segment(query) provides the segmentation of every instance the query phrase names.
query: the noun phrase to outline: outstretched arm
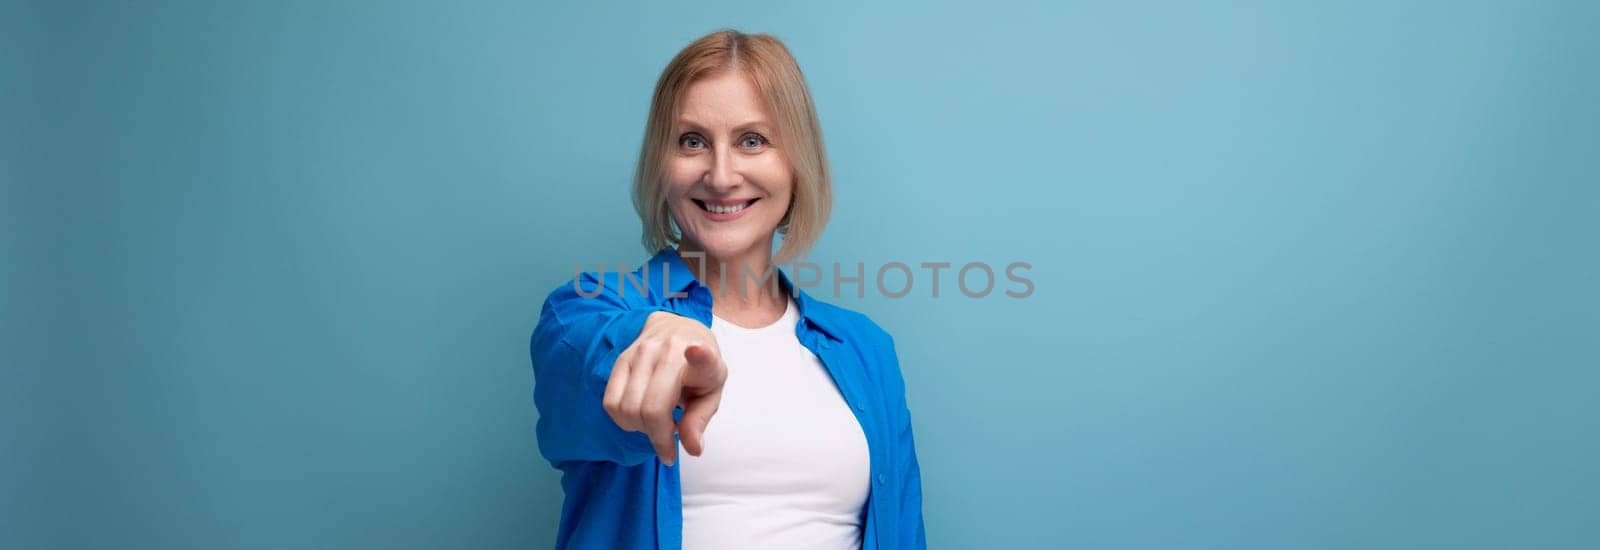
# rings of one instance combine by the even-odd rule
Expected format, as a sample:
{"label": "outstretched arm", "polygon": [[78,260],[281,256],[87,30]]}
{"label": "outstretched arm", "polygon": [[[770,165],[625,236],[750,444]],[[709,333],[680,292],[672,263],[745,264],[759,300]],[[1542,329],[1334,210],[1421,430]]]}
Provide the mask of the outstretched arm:
{"label": "outstretched arm", "polygon": [[[709,329],[696,320],[676,315],[660,306],[633,307],[606,293],[588,297],[579,295],[574,287],[562,286],[547,297],[529,345],[535,376],[535,402],[540,414],[537,432],[541,453],[555,466],[564,461],[612,461],[628,465],[643,463],[653,454],[670,465],[676,458],[677,443],[673,433],[682,431],[685,448],[696,455],[700,452],[700,436],[719,403],[726,370]],[[681,423],[672,416],[678,405],[685,407]]]}

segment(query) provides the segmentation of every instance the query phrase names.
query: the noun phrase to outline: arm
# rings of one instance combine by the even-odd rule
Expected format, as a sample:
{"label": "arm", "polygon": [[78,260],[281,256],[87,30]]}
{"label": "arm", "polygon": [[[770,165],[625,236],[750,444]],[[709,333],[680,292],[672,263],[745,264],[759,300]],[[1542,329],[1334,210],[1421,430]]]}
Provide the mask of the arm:
{"label": "arm", "polygon": [[683,449],[698,457],[703,450],[703,432],[719,406],[727,370],[708,324],[655,305],[634,306],[603,292],[585,298],[575,288],[563,286],[548,296],[529,346],[535,373],[535,403],[541,413],[537,431],[541,452],[556,468],[566,461],[613,461],[627,466],[645,463],[653,453],[669,466],[675,463],[681,433]]}
{"label": "arm", "polygon": [[[536,433],[541,454],[554,465],[567,461],[612,461],[628,465],[642,464],[656,454],[649,437],[641,432],[624,431],[612,420],[601,403],[612,369],[618,357],[637,338],[650,314],[665,309],[659,305],[634,309],[607,291],[593,297],[582,297],[569,283],[553,291],[544,302],[538,323],[531,336],[530,353],[535,376],[534,400],[539,416]],[[599,284],[592,274],[584,274],[584,288],[593,288]]]}
{"label": "arm", "polygon": [[884,333],[885,353],[891,408],[890,413],[895,431],[894,471],[899,477],[893,485],[894,508],[896,515],[893,519],[897,529],[898,548],[922,550],[926,548],[926,538],[922,507],[922,487],[920,469],[915,447],[911,416],[907,402],[904,378],[899,365],[898,356],[892,337]]}

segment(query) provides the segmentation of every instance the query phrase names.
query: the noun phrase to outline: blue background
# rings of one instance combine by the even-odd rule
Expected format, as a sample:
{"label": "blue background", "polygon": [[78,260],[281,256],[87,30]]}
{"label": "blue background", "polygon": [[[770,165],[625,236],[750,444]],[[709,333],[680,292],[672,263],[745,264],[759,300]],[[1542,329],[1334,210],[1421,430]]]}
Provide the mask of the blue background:
{"label": "blue background", "polygon": [[0,253],[4,378],[0,382],[0,546],[30,548],[537,548],[551,544],[561,500],[557,473],[537,455],[526,343],[545,292],[568,280],[574,262],[642,262],[627,189],[652,85],[670,55],[693,38],[722,26],[778,34],[795,52],[812,86],[836,176],[836,215],[811,259],[820,262],[1031,262],[1032,297],[968,299],[942,286],[944,297],[838,299],[869,314],[898,338],[920,445],[929,539],[934,548],[1594,548],[1600,545],[1600,185],[1600,11],[1593,2],[833,3],[442,4],[321,2],[5,3],[0,9]]}

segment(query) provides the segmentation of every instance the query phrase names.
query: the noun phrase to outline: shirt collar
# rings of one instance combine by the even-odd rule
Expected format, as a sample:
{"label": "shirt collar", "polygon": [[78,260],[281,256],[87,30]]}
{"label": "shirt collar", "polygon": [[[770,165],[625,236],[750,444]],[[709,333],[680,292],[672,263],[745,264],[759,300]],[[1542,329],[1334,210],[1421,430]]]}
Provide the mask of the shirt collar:
{"label": "shirt collar", "polygon": [[[689,291],[697,286],[708,289],[703,295],[708,311],[710,306],[710,289],[699,282],[689,267],[682,259],[675,248],[669,246],[661,249],[647,262],[652,288],[663,298],[675,295],[688,294],[691,298],[698,295]],[[795,286],[785,270],[778,266],[777,271],[781,286],[795,300],[800,319],[835,340],[839,340],[841,332],[835,320],[827,315],[822,303],[818,302],[802,289]],[[655,276],[666,272],[665,281]]]}

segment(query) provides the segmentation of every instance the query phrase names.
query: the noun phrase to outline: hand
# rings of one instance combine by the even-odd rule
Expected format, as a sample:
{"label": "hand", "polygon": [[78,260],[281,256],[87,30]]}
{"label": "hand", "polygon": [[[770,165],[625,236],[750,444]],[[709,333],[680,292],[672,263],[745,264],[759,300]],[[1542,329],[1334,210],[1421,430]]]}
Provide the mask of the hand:
{"label": "hand", "polygon": [[[713,333],[704,325],[692,319],[667,312],[656,312],[649,315],[638,338],[617,357],[604,393],[603,406],[615,423],[624,430],[646,432],[660,459],[669,466],[675,461],[677,446],[673,437],[675,431],[681,434],[685,450],[696,457],[703,451],[703,433],[719,406],[727,371]],[[680,402],[685,410],[680,423],[674,424],[672,412]]]}

